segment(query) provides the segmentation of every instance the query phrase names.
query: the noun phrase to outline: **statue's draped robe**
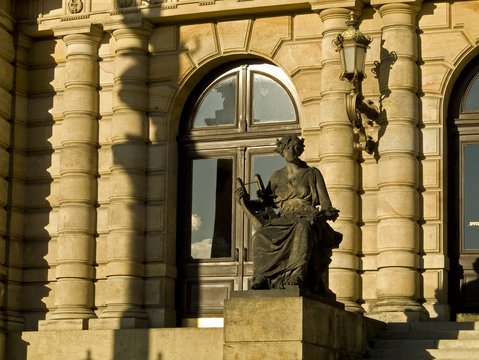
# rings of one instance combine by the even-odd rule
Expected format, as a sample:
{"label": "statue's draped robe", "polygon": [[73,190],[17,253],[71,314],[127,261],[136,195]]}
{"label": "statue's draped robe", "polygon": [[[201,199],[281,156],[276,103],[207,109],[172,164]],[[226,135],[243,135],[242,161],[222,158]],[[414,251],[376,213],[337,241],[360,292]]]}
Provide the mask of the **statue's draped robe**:
{"label": "statue's draped robe", "polygon": [[262,278],[267,279],[270,287],[281,288],[295,277],[321,294],[327,292],[327,279],[322,278],[322,274],[327,270],[333,248],[337,248],[342,239],[342,235],[334,231],[319,215],[319,211],[316,206],[320,204],[323,211],[331,208],[331,203],[321,174],[318,169],[309,167],[302,161],[301,166],[294,177],[288,178],[287,168],[280,169],[273,174],[265,192],[280,209],[279,217],[271,219],[258,229],[253,238],[254,270],[255,279]]}

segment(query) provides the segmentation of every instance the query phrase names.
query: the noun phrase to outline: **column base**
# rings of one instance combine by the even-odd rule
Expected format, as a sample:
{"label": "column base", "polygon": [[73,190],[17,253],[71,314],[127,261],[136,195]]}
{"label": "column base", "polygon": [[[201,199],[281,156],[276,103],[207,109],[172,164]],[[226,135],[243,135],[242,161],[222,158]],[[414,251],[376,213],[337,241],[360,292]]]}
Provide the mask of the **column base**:
{"label": "column base", "polygon": [[48,331],[71,330],[88,330],[88,319],[60,319],[58,320],[43,320],[39,321],[38,328],[39,331]]}
{"label": "column base", "polygon": [[413,301],[383,300],[374,305],[369,313],[365,314],[368,317],[388,323],[391,322],[411,322],[424,321],[428,319],[428,314],[424,307],[420,303]]}
{"label": "column base", "polygon": [[363,315],[365,312],[364,308],[359,304],[355,302],[345,299],[338,298],[337,301],[338,301],[344,304],[344,306],[345,310],[351,312]]}

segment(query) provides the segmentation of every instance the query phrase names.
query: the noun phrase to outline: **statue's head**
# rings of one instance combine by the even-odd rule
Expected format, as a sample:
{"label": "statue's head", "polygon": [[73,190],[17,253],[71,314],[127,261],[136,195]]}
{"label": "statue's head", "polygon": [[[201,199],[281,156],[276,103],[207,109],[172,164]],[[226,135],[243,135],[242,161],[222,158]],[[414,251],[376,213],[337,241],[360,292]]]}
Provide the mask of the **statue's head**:
{"label": "statue's head", "polygon": [[304,139],[297,137],[299,136],[293,135],[288,135],[281,138],[282,139],[277,139],[275,152],[276,152],[282,155],[284,150],[286,146],[290,146],[294,150],[294,154],[298,157],[303,153],[304,149]]}

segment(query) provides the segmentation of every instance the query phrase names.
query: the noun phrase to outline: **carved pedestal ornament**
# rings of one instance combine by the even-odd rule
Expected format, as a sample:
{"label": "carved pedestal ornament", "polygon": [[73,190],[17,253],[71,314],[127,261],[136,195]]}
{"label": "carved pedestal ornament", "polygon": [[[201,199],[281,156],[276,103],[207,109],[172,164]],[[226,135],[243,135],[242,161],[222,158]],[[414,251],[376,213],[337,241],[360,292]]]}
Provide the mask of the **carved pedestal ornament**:
{"label": "carved pedestal ornament", "polygon": [[[277,141],[276,151],[286,160],[286,166],[273,174],[265,189],[260,177],[256,175],[258,186],[258,200],[251,200],[241,179],[237,179],[236,197],[256,230],[253,239],[253,254],[254,276],[251,289],[283,289],[289,285],[296,285],[335,301],[335,294],[329,290],[328,275],[328,267],[331,261],[332,249],[337,248],[342,240],[342,234],[335,231],[328,225],[327,220],[335,221],[340,211],[332,207],[323,178],[319,170],[309,166],[299,158],[304,149],[304,141],[296,136],[288,135]],[[280,208],[279,214],[275,212],[273,208]]]}
{"label": "carved pedestal ornament", "polygon": [[71,14],[75,14],[80,13],[83,9],[83,4],[82,0],[69,0],[68,3],[68,9]]}

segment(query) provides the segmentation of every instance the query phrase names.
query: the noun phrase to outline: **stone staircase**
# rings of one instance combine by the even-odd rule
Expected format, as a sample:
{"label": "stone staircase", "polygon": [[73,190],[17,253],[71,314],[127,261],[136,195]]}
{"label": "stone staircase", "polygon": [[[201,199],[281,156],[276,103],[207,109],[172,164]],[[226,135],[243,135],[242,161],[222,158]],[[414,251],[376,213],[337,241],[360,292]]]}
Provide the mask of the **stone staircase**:
{"label": "stone staircase", "polygon": [[374,342],[364,359],[387,360],[428,360],[432,359],[453,360],[473,359],[479,360],[479,322],[419,322],[415,323],[392,323],[388,324],[381,334],[379,339]]}

